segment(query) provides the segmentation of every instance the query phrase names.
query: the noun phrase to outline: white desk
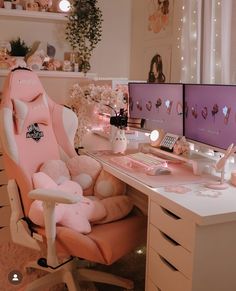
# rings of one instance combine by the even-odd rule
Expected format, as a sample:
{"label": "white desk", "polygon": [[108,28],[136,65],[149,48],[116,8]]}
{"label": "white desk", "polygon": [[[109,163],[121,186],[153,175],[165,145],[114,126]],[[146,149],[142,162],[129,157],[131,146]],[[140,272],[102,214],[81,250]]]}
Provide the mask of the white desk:
{"label": "white desk", "polygon": [[[172,192],[164,186],[156,188],[151,188],[134,177],[134,175],[109,161],[104,155],[92,155],[103,164],[105,170],[109,172],[125,182],[129,185],[129,193],[140,206],[145,210],[145,202],[147,197],[148,203],[148,207],[147,211],[148,217],[147,256],[146,277],[146,291],[236,291],[236,188],[231,186],[227,189],[219,192],[215,190],[210,190],[204,187],[204,183],[194,182],[196,183],[182,183],[180,189],[185,189],[188,193],[182,194]],[[98,137],[96,139],[96,146],[101,150]],[[107,141],[103,140],[104,146],[107,150]],[[170,181],[175,178],[170,176]],[[158,175],[154,178],[158,179]]]}

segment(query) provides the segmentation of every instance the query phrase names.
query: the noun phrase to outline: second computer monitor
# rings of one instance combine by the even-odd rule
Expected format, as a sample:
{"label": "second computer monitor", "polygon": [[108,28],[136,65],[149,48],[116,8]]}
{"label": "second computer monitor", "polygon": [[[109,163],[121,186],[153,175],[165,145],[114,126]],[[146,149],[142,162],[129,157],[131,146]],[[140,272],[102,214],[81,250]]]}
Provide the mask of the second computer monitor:
{"label": "second computer monitor", "polygon": [[191,140],[202,143],[217,149],[227,149],[230,144],[232,143],[236,144],[236,85],[220,85],[186,84],[184,88],[185,104],[185,121],[184,125],[185,129],[185,137]]}
{"label": "second computer monitor", "polygon": [[183,135],[183,84],[157,83],[132,83],[132,82],[128,84],[129,94],[129,117],[132,118],[145,119],[144,129],[150,131],[157,128],[162,128],[166,132],[172,133],[178,135]]}

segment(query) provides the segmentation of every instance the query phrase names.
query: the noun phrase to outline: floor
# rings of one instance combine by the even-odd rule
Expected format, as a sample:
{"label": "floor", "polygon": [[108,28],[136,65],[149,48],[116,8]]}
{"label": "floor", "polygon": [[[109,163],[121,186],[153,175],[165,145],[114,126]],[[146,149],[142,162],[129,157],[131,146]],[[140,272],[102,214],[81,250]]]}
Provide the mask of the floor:
{"label": "floor", "polygon": [[[146,249],[145,247],[141,247],[130,254],[123,258],[119,261],[110,266],[105,266],[97,267],[97,269],[106,271],[107,270],[112,273],[117,274],[120,276],[133,280],[135,286],[134,291],[144,291],[145,289],[145,271],[146,253]],[[123,289],[121,288],[108,285],[100,284],[96,284],[98,291],[123,291]]]}
{"label": "floor", "polygon": [[[32,272],[25,272],[24,266],[28,261],[32,260],[34,261],[38,256],[38,252],[27,249],[9,242],[9,243],[0,244],[0,291],[22,291],[27,284],[28,283],[37,278],[42,276],[42,272],[32,270]],[[145,291],[145,271],[146,251],[146,247],[141,247],[120,260],[112,265],[107,266],[96,265],[92,268],[104,271],[108,271],[117,275],[133,280],[135,285],[134,291]],[[10,283],[8,279],[8,275],[13,269],[21,271],[23,278],[22,284],[19,286],[14,286]],[[96,284],[96,289],[84,287],[82,291],[120,291],[124,289],[116,287],[110,285],[102,284]],[[61,285],[43,291],[64,291],[68,289]]]}

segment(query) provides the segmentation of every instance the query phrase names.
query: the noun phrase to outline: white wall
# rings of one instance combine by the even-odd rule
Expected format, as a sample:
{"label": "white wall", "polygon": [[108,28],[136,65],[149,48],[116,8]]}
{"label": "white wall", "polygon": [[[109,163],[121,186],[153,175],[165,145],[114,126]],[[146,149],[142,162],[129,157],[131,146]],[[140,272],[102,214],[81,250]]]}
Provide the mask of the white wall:
{"label": "white wall", "polygon": [[[99,78],[128,78],[130,65],[131,29],[131,6],[132,0],[98,0],[98,4],[102,11],[104,20],[102,24],[103,29],[102,40],[94,51],[91,61],[91,73],[96,73]],[[13,17],[7,18],[0,16],[0,40],[10,40],[19,36],[25,41],[27,45],[31,45],[36,40],[41,41],[40,47],[46,50],[47,42],[56,47],[56,58],[63,60],[64,56],[64,51],[70,51],[70,46],[66,43],[64,34],[65,24],[51,22],[49,23],[45,20],[39,20],[27,21]],[[64,80],[55,78],[41,78],[46,89],[50,94],[62,102],[69,94],[69,88],[79,80],[66,78]],[[0,79],[0,91],[4,79],[2,76]]]}
{"label": "white wall", "polygon": [[98,45],[94,52],[91,63],[92,67],[92,72],[96,72],[99,77],[104,77],[129,78],[130,59],[131,39],[130,40],[131,32],[131,16],[132,0],[98,0],[99,6],[103,13],[103,30],[102,41]]}
{"label": "white wall", "polygon": [[151,1],[143,0],[133,0],[132,5],[133,5],[132,12],[132,33],[131,38],[132,40],[130,66],[130,79],[143,80],[147,80],[150,67],[150,56],[154,56],[154,54],[159,53],[163,57],[162,54],[167,55],[163,59],[163,72],[167,78],[166,81],[171,82],[179,82],[180,68],[180,56],[176,47],[178,28],[177,24],[181,14],[181,0],[174,1],[169,3],[173,3],[170,13],[170,26],[167,34],[163,31],[159,34],[152,34],[147,31],[147,26],[148,4]]}
{"label": "white wall", "polygon": [[[102,11],[104,20],[102,24],[103,32],[101,41],[95,49],[91,61],[91,72],[97,73],[99,77],[108,77],[127,78],[129,75],[130,48],[131,44],[130,38],[131,22],[131,0],[98,0],[98,4]],[[43,20],[26,21],[11,17],[12,18],[7,18],[0,16],[0,40],[10,40],[19,36],[29,45],[30,45],[37,40],[42,42],[41,47],[45,49],[47,42],[55,46],[56,48],[56,58],[63,60],[64,55],[64,51],[70,51],[70,47],[66,42],[64,32],[65,25],[58,23],[48,23],[47,21]]]}

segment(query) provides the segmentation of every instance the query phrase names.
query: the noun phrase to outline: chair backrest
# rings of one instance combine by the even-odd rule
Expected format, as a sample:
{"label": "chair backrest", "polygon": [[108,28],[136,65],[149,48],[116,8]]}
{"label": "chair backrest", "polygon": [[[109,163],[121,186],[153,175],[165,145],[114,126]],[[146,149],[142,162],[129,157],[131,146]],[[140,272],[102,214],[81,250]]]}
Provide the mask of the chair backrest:
{"label": "chair backrest", "polygon": [[63,106],[58,104],[48,97],[36,73],[28,70],[19,69],[9,73],[4,83],[0,111],[0,134],[4,159],[4,165],[9,179],[15,179],[20,190],[25,215],[27,216],[32,201],[28,197],[28,192],[33,188],[32,181],[32,174],[38,171],[40,166],[46,161],[52,159],[61,159],[65,160],[76,155],[73,142],[77,126],[77,117],[73,111]]}

